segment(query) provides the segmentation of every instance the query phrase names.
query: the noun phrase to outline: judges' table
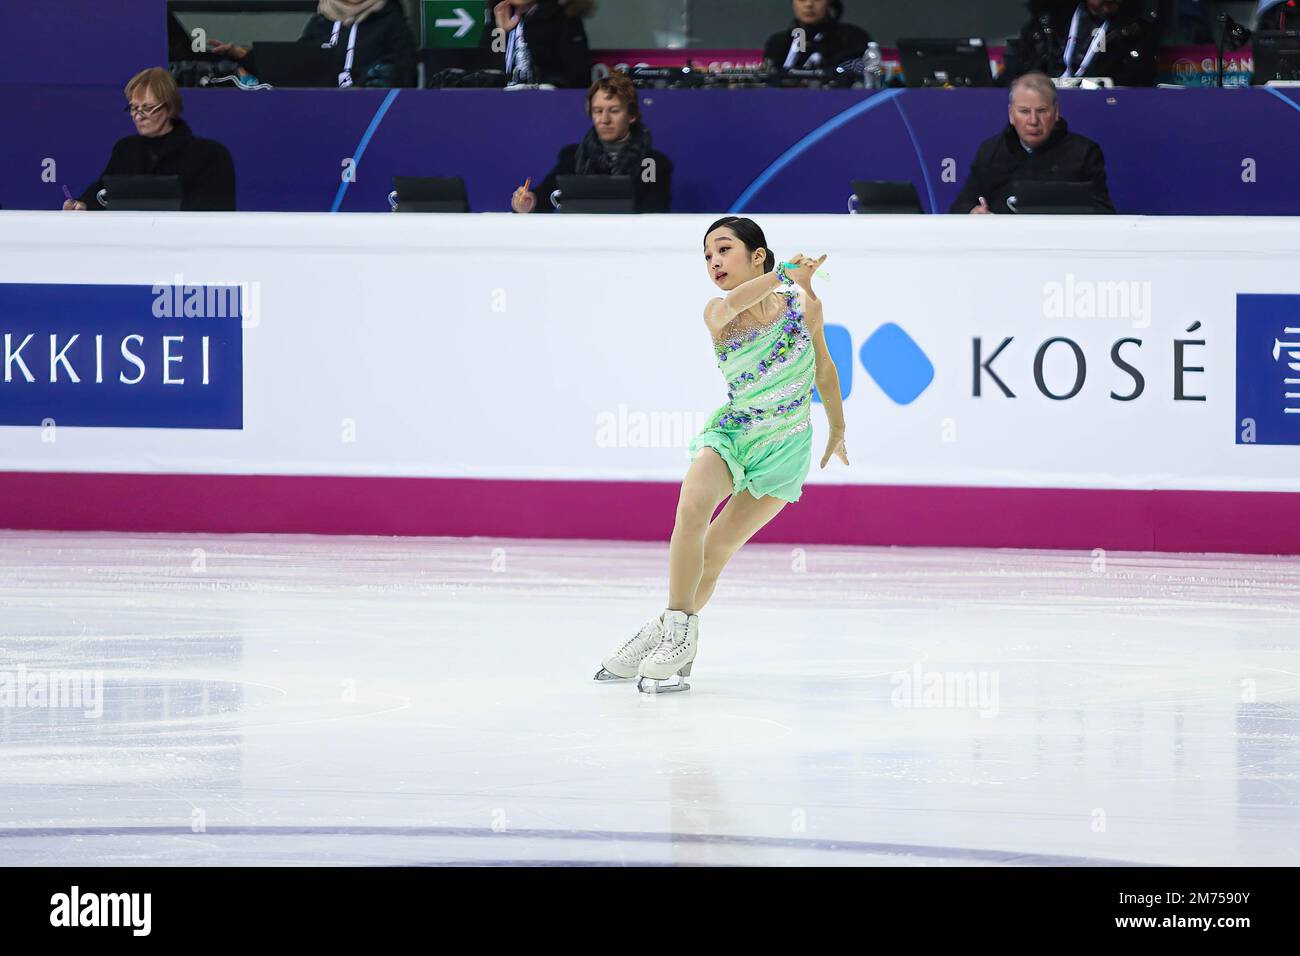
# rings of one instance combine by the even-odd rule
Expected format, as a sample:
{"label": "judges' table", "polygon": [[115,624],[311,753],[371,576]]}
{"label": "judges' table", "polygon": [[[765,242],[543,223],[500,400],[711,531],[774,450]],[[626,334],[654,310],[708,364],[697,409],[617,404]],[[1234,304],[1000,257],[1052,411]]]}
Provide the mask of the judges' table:
{"label": "judges' table", "polygon": [[[562,145],[577,142],[590,127],[582,91],[410,90],[277,90],[245,93],[215,89],[185,91],[185,116],[197,136],[215,138],[231,149],[241,211],[385,211],[394,175],[452,175],[464,177],[472,211],[508,211],[511,194],[531,176],[535,184],[553,167]],[[742,209],[749,212],[844,213],[853,179],[913,182],[926,211],[949,209],[979,144],[1007,123],[1007,91],[983,90],[888,90],[875,95],[853,90],[643,90],[643,118],[656,146],[672,160],[673,212]],[[1116,209],[1127,214],[1224,215],[1300,214],[1300,177],[1294,176],[1294,157],[1300,149],[1300,100],[1293,89],[1124,90],[1062,91],[1060,108],[1070,127],[1102,145]],[[0,85],[0,111],[11,133],[0,155],[0,202],[5,208],[56,209],[63,203],[62,184],[78,194],[102,172],[115,141],[133,131],[123,115],[121,87],[48,86]]]}

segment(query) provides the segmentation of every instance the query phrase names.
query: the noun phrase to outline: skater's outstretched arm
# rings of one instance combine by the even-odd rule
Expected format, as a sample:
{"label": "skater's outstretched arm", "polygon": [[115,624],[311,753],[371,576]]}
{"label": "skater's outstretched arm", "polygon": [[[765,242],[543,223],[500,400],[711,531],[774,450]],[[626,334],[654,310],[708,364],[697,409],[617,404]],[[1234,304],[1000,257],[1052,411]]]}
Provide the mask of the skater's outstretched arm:
{"label": "skater's outstretched arm", "polygon": [[827,447],[819,466],[825,468],[833,454],[845,464],[849,464],[844,440],[845,424],[839,380],[835,364],[829,353],[824,334],[824,316],[822,302],[814,297],[807,300],[806,323],[813,340],[816,366],[815,379],[817,390],[827,417],[830,433]]}
{"label": "skater's outstretched arm", "polygon": [[807,302],[806,323],[813,341],[816,367],[815,382],[823,404],[831,430],[843,433],[845,426],[841,393],[837,369],[826,344],[824,333],[824,314],[821,300],[811,298]]}
{"label": "skater's outstretched arm", "polygon": [[781,283],[775,272],[769,272],[740,284],[723,298],[717,298],[710,300],[705,309],[705,320],[712,330],[717,330],[724,326],[736,316],[758,303],[777,288]]}

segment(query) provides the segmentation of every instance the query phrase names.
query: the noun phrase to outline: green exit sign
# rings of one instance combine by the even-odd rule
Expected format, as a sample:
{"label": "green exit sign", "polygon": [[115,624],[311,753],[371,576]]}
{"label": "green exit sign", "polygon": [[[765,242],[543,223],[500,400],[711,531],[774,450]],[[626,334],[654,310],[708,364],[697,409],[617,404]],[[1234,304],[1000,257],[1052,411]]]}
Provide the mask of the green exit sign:
{"label": "green exit sign", "polygon": [[478,46],[484,28],[485,4],[480,0],[422,0],[421,9],[423,47],[444,49],[473,48]]}

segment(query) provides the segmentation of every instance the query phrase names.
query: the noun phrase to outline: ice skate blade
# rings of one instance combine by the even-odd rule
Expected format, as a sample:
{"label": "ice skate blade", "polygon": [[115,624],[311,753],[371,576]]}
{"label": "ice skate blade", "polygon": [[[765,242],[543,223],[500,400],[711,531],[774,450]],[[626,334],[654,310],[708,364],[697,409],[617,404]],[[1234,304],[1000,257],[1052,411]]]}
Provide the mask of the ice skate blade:
{"label": "ice skate blade", "polygon": [[638,691],[642,693],[655,695],[676,692],[689,691],[690,685],[679,675],[675,675],[676,680],[670,678],[659,680],[640,676],[637,683]]}
{"label": "ice skate blade", "polygon": [[603,667],[594,675],[594,680],[600,682],[623,681],[629,681],[635,679],[636,675],[625,677],[621,677],[608,671]]}

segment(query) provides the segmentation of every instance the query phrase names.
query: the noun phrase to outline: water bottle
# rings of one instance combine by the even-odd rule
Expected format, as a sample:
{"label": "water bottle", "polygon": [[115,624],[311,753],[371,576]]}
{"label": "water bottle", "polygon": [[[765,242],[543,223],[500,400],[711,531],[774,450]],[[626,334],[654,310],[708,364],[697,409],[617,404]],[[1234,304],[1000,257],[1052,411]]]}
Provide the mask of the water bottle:
{"label": "water bottle", "polygon": [[879,44],[873,41],[868,44],[863,57],[864,84],[867,89],[874,90],[882,89],[885,85],[883,61]]}

